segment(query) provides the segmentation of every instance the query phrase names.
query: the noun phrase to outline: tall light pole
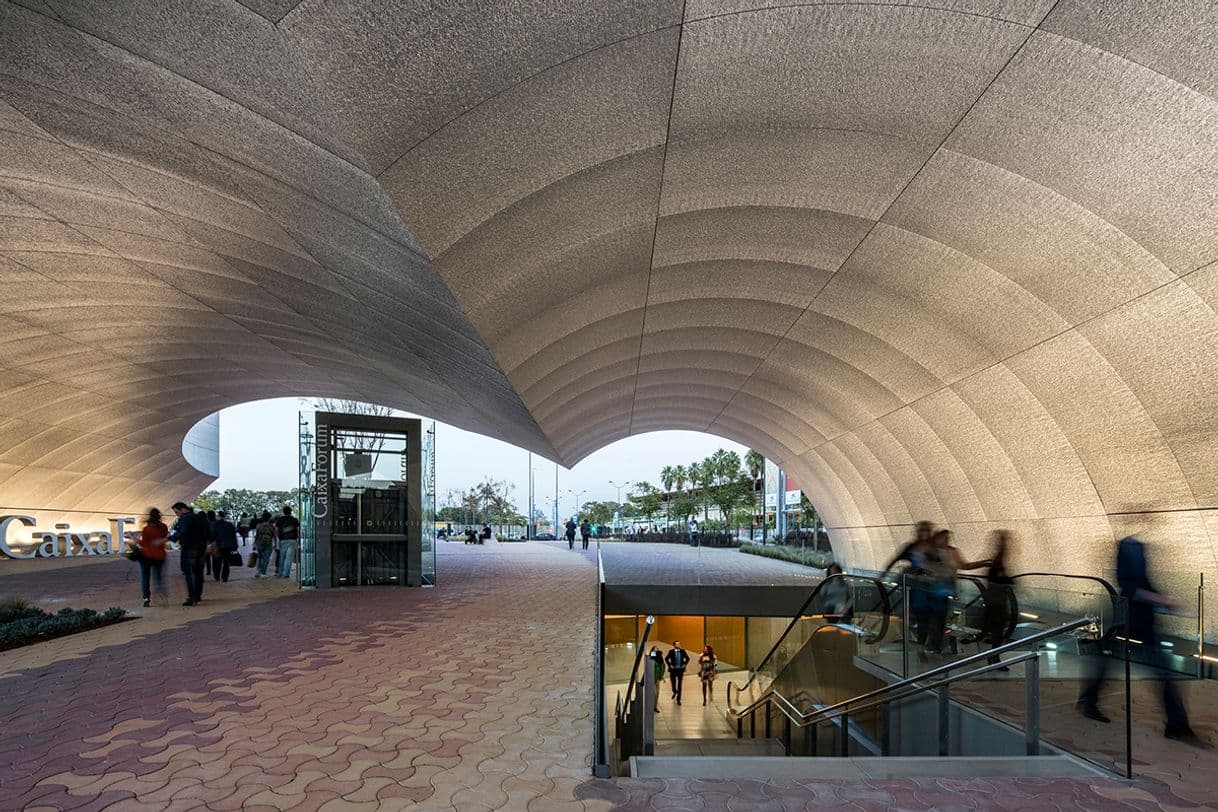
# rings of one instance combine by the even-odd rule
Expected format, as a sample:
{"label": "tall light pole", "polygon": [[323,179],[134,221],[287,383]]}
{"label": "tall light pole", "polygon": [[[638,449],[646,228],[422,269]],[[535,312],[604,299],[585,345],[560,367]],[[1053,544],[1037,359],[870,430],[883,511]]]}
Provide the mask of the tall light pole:
{"label": "tall light pole", "polygon": [[535,535],[534,519],[535,515],[534,510],[534,473],[532,455],[531,450],[528,453],[528,485],[529,489],[528,504],[528,517],[526,521],[526,539],[532,539]]}
{"label": "tall light pole", "polygon": [[578,521],[579,517],[580,509],[582,502],[582,496],[588,491],[585,489],[577,492],[569,488],[567,492],[574,496],[576,500],[575,510],[575,514],[574,518]]}
{"label": "tall light pole", "polygon": [[555,464],[555,484],[553,508],[553,535],[558,539],[558,515],[559,493],[559,467],[557,461]]}
{"label": "tall light pole", "polygon": [[632,484],[629,482],[618,484],[611,480],[610,479],[609,484],[617,489],[617,498],[616,503],[614,532],[618,532],[620,528],[621,502],[621,492],[623,488]]}

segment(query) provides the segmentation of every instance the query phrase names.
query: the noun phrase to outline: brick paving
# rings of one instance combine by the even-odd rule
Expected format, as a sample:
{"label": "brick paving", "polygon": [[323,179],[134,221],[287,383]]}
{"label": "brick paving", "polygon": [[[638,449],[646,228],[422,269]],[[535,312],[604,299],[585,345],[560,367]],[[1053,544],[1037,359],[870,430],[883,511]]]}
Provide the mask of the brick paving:
{"label": "brick paving", "polygon": [[[674,809],[795,810],[822,804],[841,809],[1195,809],[1160,781],[1010,779],[829,781],[591,780],[589,776],[592,736],[592,685],[595,565],[591,555],[551,545],[509,544],[472,547],[440,544],[440,586],[431,590],[386,588],[275,594],[276,582],[239,581],[205,591],[204,615],[166,606],[158,612],[164,628],[127,631],[130,635],[24,669],[9,669],[0,689],[0,809],[207,809],[373,809],[540,810]],[[104,579],[114,574],[78,568],[71,577]]]}

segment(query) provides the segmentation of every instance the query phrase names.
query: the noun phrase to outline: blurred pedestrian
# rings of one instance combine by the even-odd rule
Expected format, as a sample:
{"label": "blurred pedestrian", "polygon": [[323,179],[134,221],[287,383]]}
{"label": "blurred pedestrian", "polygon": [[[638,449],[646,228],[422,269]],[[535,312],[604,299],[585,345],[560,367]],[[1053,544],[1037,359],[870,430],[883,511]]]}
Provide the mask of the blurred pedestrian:
{"label": "blurred pedestrian", "polygon": [[[991,557],[985,579],[983,627],[985,638],[993,649],[1008,642],[1017,614],[1017,604],[1014,589],[1014,580],[1006,568],[1011,536],[1008,530],[996,530],[991,535],[994,545],[994,551]],[[988,663],[994,664],[1000,661],[998,654],[988,657]],[[998,670],[1009,671],[1008,667],[1004,665]]]}
{"label": "blurred pedestrian", "polygon": [[589,547],[589,539],[592,534],[592,528],[586,519],[580,523],[579,529],[582,545],[582,549],[587,550]]}
{"label": "blurred pedestrian", "polygon": [[565,536],[569,545],[569,549],[574,549],[574,541],[577,530],[577,526],[574,519],[568,519],[565,523]]}
{"label": "blurred pedestrian", "polygon": [[[1169,669],[1156,629],[1156,611],[1180,606],[1177,601],[1157,591],[1150,581],[1145,544],[1131,535],[1118,542],[1117,563],[1117,579],[1121,597],[1125,599],[1126,617],[1124,632],[1125,644],[1141,646],[1144,661],[1155,669],[1161,688],[1161,699],[1166,719],[1165,736],[1204,749],[1210,749],[1210,744],[1202,739],[1192,730],[1184,703],[1174,682],[1168,673]],[[1111,722],[1099,707],[1099,699],[1107,674],[1110,659],[1102,654],[1094,660],[1092,670],[1076,705],[1085,717],[1104,723]]]}

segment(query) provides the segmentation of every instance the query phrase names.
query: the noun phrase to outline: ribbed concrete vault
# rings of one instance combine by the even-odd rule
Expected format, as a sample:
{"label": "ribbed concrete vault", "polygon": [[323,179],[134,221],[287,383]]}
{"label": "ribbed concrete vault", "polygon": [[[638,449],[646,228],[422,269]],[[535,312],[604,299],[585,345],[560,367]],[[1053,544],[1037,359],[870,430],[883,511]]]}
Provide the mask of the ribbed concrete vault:
{"label": "ribbed concrete vault", "polygon": [[97,3],[41,0],[3,5],[0,20],[0,267],[4,332],[0,504],[33,498],[111,505],[200,484],[176,448],[187,426],[223,405],[280,393],[347,394],[399,406],[513,441],[571,464],[620,437],[668,427],[709,431],[755,446],[809,484],[847,560],[872,564],[921,517],[949,522],[971,546],[991,526],[1021,531],[1023,564],[1086,572],[1109,562],[1113,535],[1140,528],[1171,545],[1173,568],[1218,572],[1218,409],[1218,11],[1211,2],[940,0],[931,4],[599,1],[415,4],[393,7],[344,0]]}

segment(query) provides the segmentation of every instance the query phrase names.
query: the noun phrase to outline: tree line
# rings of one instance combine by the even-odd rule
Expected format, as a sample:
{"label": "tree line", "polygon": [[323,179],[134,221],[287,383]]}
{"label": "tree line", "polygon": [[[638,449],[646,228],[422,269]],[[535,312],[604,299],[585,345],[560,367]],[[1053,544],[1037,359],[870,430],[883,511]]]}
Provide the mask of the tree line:
{"label": "tree line", "polygon": [[718,507],[723,527],[752,525],[754,515],[764,513],[764,487],[757,485],[764,475],[765,458],[759,451],[749,450],[743,460],[737,452],[719,449],[704,459],[684,465],[668,465],[661,468],[660,477],[663,490],[647,481],[636,483],[630,497],[638,515],[651,521],[662,512],[667,526],[676,521],[683,524],[701,510],[703,525],[709,524],[710,507]]}

